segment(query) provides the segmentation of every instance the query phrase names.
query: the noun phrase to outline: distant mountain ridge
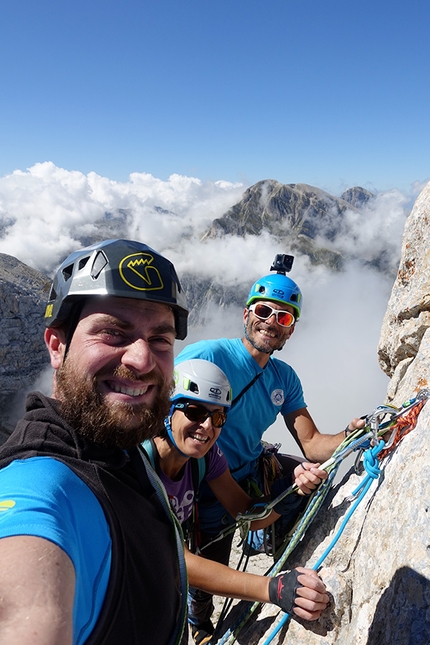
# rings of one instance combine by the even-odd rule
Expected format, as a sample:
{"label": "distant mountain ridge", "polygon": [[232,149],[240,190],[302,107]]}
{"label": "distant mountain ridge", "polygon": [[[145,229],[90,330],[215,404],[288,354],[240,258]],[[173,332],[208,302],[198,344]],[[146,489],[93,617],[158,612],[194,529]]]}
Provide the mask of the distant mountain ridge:
{"label": "distant mountain ridge", "polygon": [[316,237],[331,241],[335,240],[340,233],[343,215],[348,210],[358,211],[375,195],[360,187],[350,188],[338,198],[318,188],[305,184],[282,184],[275,180],[263,180],[246,189],[241,201],[236,204],[220,218],[215,219],[203,239],[229,235],[243,236],[248,235],[258,235],[265,230],[279,239],[288,241],[288,248],[293,252],[299,252],[308,256],[312,264],[324,264],[334,270],[342,267],[342,254],[325,247],[316,241]]}

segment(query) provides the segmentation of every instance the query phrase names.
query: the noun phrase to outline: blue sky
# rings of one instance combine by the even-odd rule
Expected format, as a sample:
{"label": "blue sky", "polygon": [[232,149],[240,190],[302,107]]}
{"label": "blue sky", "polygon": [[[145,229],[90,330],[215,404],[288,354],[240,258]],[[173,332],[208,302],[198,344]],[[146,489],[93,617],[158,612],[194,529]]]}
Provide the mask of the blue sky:
{"label": "blue sky", "polygon": [[372,190],[404,189],[430,178],[429,77],[430,43],[428,32],[430,5],[427,0],[361,0],[151,0],[38,0],[3,0],[0,4],[0,150],[0,177],[47,160],[64,169],[97,174],[122,182],[133,172],[149,173],[164,180],[174,173],[210,181],[225,180],[250,184],[269,177],[284,183],[306,182],[337,194],[351,185],[362,185]]}

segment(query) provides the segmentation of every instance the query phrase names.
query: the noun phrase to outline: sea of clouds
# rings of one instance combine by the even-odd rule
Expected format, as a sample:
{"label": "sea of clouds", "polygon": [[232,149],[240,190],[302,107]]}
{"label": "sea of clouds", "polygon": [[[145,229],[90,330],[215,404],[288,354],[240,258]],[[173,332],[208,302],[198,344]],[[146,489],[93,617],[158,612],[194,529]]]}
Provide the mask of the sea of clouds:
{"label": "sea of clouds", "polygon": [[[77,171],[68,171],[47,162],[37,164],[24,171],[19,170],[0,178],[0,252],[12,255],[30,266],[50,274],[67,255],[81,246],[81,240],[96,234],[107,212],[114,223],[121,219],[122,236],[143,241],[172,260],[180,276],[186,272],[212,277],[230,286],[245,283],[250,286],[259,276],[267,274],[276,253],[289,253],[276,239],[265,233],[259,236],[217,238],[201,241],[213,220],[221,216],[242,197],[247,185],[225,181],[203,182],[197,178],[173,175],[164,181],[146,173],[132,173],[127,182],[117,182],[93,173],[85,175]],[[388,379],[378,367],[377,348],[381,324],[400,257],[402,234],[406,218],[423,185],[416,183],[407,194],[396,189],[378,194],[359,215],[355,210],[347,211],[343,223],[343,232],[330,248],[365,259],[368,264],[355,260],[349,262],[342,273],[334,273],[323,267],[312,267],[306,256],[297,256],[290,276],[300,285],[304,295],[303,315],[292,338],[277,356],[289,362],[301,377],[310,411],[320,429],[329,432],[339,432],[351,418],[370,412],[384,401]],[[190,330],[189,337],[177,346],[203,338],[240,335],[242,330],[242,309],[234,306],[220,308],[213,306],[205,326]],[[267,433],[267,438],[293,449],[279,420]],[[378,272],[371,264],[384,253],[392,274]]]}

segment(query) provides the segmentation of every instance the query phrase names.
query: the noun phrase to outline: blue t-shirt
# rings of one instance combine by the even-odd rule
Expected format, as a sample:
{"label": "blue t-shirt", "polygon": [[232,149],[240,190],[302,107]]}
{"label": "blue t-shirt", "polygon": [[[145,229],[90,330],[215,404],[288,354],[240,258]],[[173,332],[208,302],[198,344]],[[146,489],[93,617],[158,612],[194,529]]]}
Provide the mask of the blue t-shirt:
{"label": "blue t-shirt", "polygon": [[[191,459],[185,465],[184,473],[180,480],[176,481],[169,479],[161,470],[160,478],[166,490],[171,505],[181,524],[185,522],[192,514],[195,494],[193,482]],[[222,475],[228,468],[226,459],[219,447],[215,443],[208,452],[207,469],[203,480],[210,481]]]}
{"label": "blue t-shirt", "polygon": [[[198,358],[208,360],[219,366],[226,374],[231,384],[233,399],[238,396],[257,374],[261,373],[260,377],[228,412],[226,422],[217,441],[226,457],[233,477],[238,469],[254,461],[262,452],[261,439],[266,429],[273,424],[278,414],[285,415],[296,410],[306,407],[301,383],[295,371],[284,361],[271,357],[263,370],[248,351],[239,338],[202,341],[186,346],[176,358],[175,364],[191,359]],[[247,474],[241,471],[240,476]]]}
{"label": "blue t-shirt", "polygon": [[111,540],[109,527],[102,509],[95,495],[88,487],[68,466],[50,457],[34,457],[23,460],[16,460],[0,471],[0,537],[27,535],[44,538],[54,543],[67,553],[74,565],[76,580],[73,613],[73,645],[85,643],[96,623],[104,600],[109,578],[111,562]]}

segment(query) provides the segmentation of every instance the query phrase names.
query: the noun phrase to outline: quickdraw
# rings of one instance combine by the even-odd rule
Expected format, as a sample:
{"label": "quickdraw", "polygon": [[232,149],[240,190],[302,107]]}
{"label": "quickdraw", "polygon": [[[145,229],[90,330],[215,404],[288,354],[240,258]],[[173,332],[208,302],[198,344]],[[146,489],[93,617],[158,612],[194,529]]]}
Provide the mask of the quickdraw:
{"label": "quickdraw", "polygon": [[379,460],[383,459],[393,450],[394,450],[403,438],[416,427],[419,415],[422,408],[430,396],[430,390],[426,389],[422,389],[418,394],[416,398],[411,402],[409,402],[409,406],[403,410],[399,416],[397,417],[394,425],[390,427],[391,432],[391,436],[384,449],[378,456]]}
{"label": "quickdraw", "polygon": [[[310,497],[307,507],[284,544],[284,551],[273,567],[266,572],[266,576],[273,576],[282,571],[289,556],[303,536],[316,515],[330,489],[341,461],[355,450],[361,450],[366,447],[365,465],[367,472],[367,476],[353,494],[360,492],[360,495],[346,516],[338,533],[333,541],[314,568],[319,568],[323,560],[336,543],[344,527],[358,504],[367,492],[373,480],[379,473],[378,465],[369,466],[369,460],[381,460],[395,448],[400,442],[416,425],[420,411],[430,397],[430,389],[422,389],[415,398],[408,400],[399,408],[392,406],[379,406],[372,414],[367,416],[365,426],[352,432],[339,446],[330,458],[320,467],[328,472],[329,476]],[[244,611],[218,642],[218,645],[232,645],[247,622],[262,603],[249,603]],[[237,524],[246,523],[267,516],[275,504],[286,496],[294,492],[298,488],[293,486],[263,508],[259,507],[251,509],[249,513],[238,517]],[[279,624],[264,645],[269,644],[280,628]],[[288,621],[289,615],[285,613],[280,625]],[[381,438],[391,432],[389,439],[385,443]]]}

